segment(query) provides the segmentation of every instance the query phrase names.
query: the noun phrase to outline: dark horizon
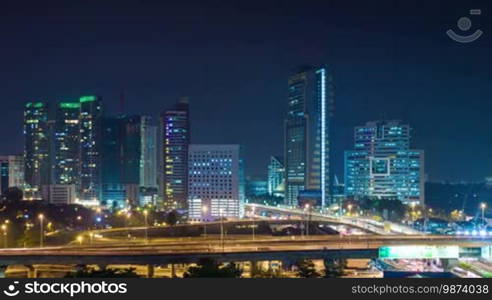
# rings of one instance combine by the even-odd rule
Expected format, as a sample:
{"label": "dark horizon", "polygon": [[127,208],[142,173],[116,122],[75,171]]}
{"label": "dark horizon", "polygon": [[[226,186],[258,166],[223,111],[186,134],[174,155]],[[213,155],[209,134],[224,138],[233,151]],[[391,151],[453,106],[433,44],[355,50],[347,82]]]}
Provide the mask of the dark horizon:
{"label": "dark horizon", "polygon": [[[237,3],[228,1],[189,2],[125,1],[101,3],[93,1],[54,5],[36,4],[22,8],[6,5],[0,21],[0,35],[4,45],[0,50],[0,73],[3,117],[0,121],[0,135],[8,140],[0,148],[2,154],[22,153],[22,105],[28,101],[69,101],[85,94],[96,94],[102,97],[107,114],[119,114],[120,94],[125,93],[125,113],[150,115],[156,121],[161,111],[169,107],[181,96],[189,96],[193,143],[241,144],[245,146],[247,175],[257,176],[265,174],[270,155],[283,155],[283,124],[287,103],[287,79],[292,69],[305,64],[327,64],[333,72],[335,88],[334,144],[335,172],[342,180],[343,151],[353,148],[353,128],[376,119],[397,119],[412,126],[412,148],[425,150],[426,170],[430,180],[478,181],[492,174],[492,120],[486,113],[492,109],[491,99],[490,56],[492,26],[488,15],[490,4],[479,0],[466,4],[455,1],[440,1],[412,3],[381,1],[377,4],[311,1],[294,7],[283,1]],[[470,44],[460,44],[450,40],[444,32],[449,28],[456,28],[456,21],[472,8],[481,8],[484,15],[473,17],[473,29],[479,28],[485,32],[482,38]]]}

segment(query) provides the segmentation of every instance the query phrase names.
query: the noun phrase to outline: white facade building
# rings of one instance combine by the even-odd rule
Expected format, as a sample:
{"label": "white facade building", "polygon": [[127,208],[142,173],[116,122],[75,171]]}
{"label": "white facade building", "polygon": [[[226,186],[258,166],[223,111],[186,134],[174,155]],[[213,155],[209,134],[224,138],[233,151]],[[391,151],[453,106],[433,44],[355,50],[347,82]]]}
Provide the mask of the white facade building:
{"label": "white facade building", "polygon": [[52,185],[44,185],[42,188],[43,195],[43,199],[48,202],[54,204],[72,204],[76,203],[76,186],[73,184],[54,184]]}
{"label": "white facade building", "polygon": [[243,216],[244,197],[244,180],[243,163],[241,153],[241,147],[238,145],[189,145],[188,178],[188,198],[189,218],[192,220],[207,220],[216,219],[221,217],[230,218],[239,218]]}

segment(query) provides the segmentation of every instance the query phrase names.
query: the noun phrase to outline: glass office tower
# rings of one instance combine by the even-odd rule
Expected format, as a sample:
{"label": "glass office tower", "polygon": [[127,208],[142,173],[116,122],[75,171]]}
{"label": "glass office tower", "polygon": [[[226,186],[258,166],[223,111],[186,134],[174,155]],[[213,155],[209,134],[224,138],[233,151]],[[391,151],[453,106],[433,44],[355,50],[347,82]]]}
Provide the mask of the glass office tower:
{"label": "glass office tower", "polygon": [[330,200],[330,180],[331,176],[330,165],[330,116],[333,99],[333,91],[332,78],[325,66],[317,67],[306,66],[298,69],[288,80],[288,110],[285,122],[285,177],[286,181],[285,194],[285,204],[294,206],[298,206],[298,198],[299,192],[304,190],[319,191],[321,196],[321,206],[326,206]]}
{"label": "glass office tower", "polygon": [[162,152],[162,168],[161,172],[162,183],[161,190],[165,208],[170,209],[187,209],[188,169],[188,148],[190,141],[189,106],[187,98],[181,98],[175,106],[163,112],[161,116]]}
{"label": "glass office tower", "polygon": [[270,164],[268,166],[268,177],[267,182],[268,194],[272,196],[280,197],[284,197],[285,187],[285,169],[282,158],[275,156],[271,156],[270,160]]}
{"label": "glass office tower", "polygon": [[141,143],[141,116],[135,115],[129,116],[124,115],[116,117],[103,118],[102,161],[102,198],[105,205],[109,207],[120,208],[130,205],[138,205],[138,193],[140,185],[141,159],[142,146]]}
{"label": "glass office tower", "polygon": [[366,122],[366,126],[355,127],[355,141],[354,150],[345,152],[345,196],[359,199],[365,197],[383,199],[396,199],[408,204],[414,203],[423,205],[425,201],[424,192],[424,151],[410,149],[411,129],[409,125],[394,121]]}
{"label": "glass office tower", "polygon": [[152,125],[151,124],[151,117],[147,116],[141,116],[141,153],[140,176],[140,187],[158,189],[157,172],[157,127]]}

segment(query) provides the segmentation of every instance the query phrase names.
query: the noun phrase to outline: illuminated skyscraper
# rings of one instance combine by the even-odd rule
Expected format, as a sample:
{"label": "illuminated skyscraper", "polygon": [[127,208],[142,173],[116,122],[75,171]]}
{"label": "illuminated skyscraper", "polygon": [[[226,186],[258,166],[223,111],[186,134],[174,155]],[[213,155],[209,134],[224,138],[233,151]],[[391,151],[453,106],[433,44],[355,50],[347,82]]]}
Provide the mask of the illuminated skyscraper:
{"label": "illuminated skyscraper", "polygon": [[241,149],[240,145],[189,145],[189,180],[188,185],[189,219],[195,219],[206,220],[215,219],[220,217],[237,218],[243,216],[243,208],[245,196],[245,191],[244,168]]}
{"label": "illuminated skyscraper", "polygon": [[284,197],[285,189],[285,168],[283,163],[283,159],[275,156],[271,156],[270,163],[268,166],[268,194],[274,196],[280,197]]}
{"label": "illuminated skyscraper", "polygon": [[50,131],[48,125],[49,116],[47,103],[41,102],[30,102],[25,105],[24,116],[24,131],[25,145],[24,145],[25,181],[27,185],[25,192],[27,199],[41,199],[41,189],[42,185],[49,184],[51,176],[50,153]]}
{"label": "illuminated skyscraper", "polygon": [[187,209],[188,169],[188,146],[190,142],[189,103],[187,98],[181,98],[175,106],[163,112],[161,118],[162,150],[162,184],[161,191],[163,195],[164,207],[171,209]]}
{"label": "illuminated skyscraper", "polygon": [[53,159],[54,167],[54,184],[68,184],[73,185],[78,183],[79,171],[79,153],[80,131],[79,126],[80,106],[80,102],[62,102],[58,104],[55,117],[54,132],[54,161]]}
{"label": "illuminated skyscraper", "polygon": [[83,202],[96,204],[101,198],[101,155],[102,117],[103,113],[101,100],[98,96],[84,96],[80,98],[80,119],[79,117],[80,126],[79,163],[80,167],[79,176],[79,199]]}
{"label": "illuminated skyscraper", "polygon": [[377,122],[368,122],[365,126],[355,127],[355,141],[354,150],[345,152],[345,193],[347,197],[362,198],[397,199],[407,204],[411,203],[424,204],[424,151],[410,149],[410,125],[401,124],[397,121],[379,121]]}
{"label": "illuminated skyscraper", "polygon": [[299,192],[304,190],[319,191],[321,198],[320,202],[323,207],[329,203],[331,193],[330,188],[330,116],[333,99],[333,88],[331,76],[327,68],[323,67],[301,67],[296,73],[289,77],[288,84],[288,110],[285,122],[285,178],[286,182],[285,193],[285,204],[297,206]]}
{"label": "illuminated skyscraper", "polygon": [[158,189],[157,172],[157,127],[152,125],[151,124],[151,118],[147,116],[142,116],[141,123],[141,145],[142,149],[141,151],[140,174],[140,185],[141,187]]}

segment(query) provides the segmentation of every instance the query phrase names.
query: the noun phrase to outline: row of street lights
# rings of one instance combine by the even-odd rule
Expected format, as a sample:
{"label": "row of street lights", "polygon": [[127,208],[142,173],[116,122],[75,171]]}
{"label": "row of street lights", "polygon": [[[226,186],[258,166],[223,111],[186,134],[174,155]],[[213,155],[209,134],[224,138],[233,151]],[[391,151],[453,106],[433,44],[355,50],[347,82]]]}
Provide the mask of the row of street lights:
{"label": "row of street lights", "polygon": [[[223,218],[224,214],[224,209],[220,207],[219,211],[220,227],[220,235],[221,245],[223,250],[223,252],[225,247],[224,242],[225,233],[224,230],[224,222]],[[253,222],[252,229],[252,235],[254,241],[255,239],[255,233],[254,212],[254,208],[253,206],[252,224]],[[203,223],[203,228],[204,238],[208,237],[207,236],[207,223],[206,219],[205,219]],[[203,216],[205,216],[206,217],[209,209],[208,206],[204,205],[203,207],[202,205],[202,210]]]}
{"label": "row of street lights", "polygon": [[[223,213],[224,211],[221,207],[219,210],[219,214],[221,230],[221,240],[223,241],[224,232],[223,223]],[[203,215],[205,215],[206,217],[208,210],[208,206],[204,205],[202,208]],[[204,223],[204,238],[208,237],[207,236],[207,233],[206,220],[202,223]]]}
{"label": "row of street lights", "polygon": [[[3,248],[8,248],[8,225],[10,222],[7,218],[4,222],[0,227],[3,237]],[[39,213],[38,218],[40,222],[40,248],[44,247],[44,225],[43,227],[44,215]]]}
{"label": "row of street lights", "polygon": [[[38,217],[40,224],[40,248],[44,247],[44,216],[41,212]],[[223,212],[222,207],[219,211],[220,221],[220,234],[222,246],[224,249],[224,235]],[[10,221],[6,220],[5,223],[0,226],[4,237],[4,248],[7,248],[7,240],[8,228],[7,226]],[[309,236],[309,224],[311,216],[310,205],[306,204],[305,206],[308,216],[306,219],[306,236]],[[255,240],[255,210],[256,206],[252,206],[251,212],[252,226],[252,239]],[[148,243],[148,210],[143,211],[145,226],[145,242]],[[485,210],[487,206],[485,202],[480,204],[481,214],[482,220],[485,220]],[[208,210],[208,206],[203,206],[202,211],[204,215],[207,215]],[[204,222],[204,237],[207,238],[207,229],[206,222]],[[350,203],[348,206],[349,214],[350,214],[352,209],[352,205]],[[82,244],[82,238],[81,236],[76,239]],[[91,245],[92,243],[93,235],[91,232],[90,235]],[[131,217],[128,213],[127,218]]]}

